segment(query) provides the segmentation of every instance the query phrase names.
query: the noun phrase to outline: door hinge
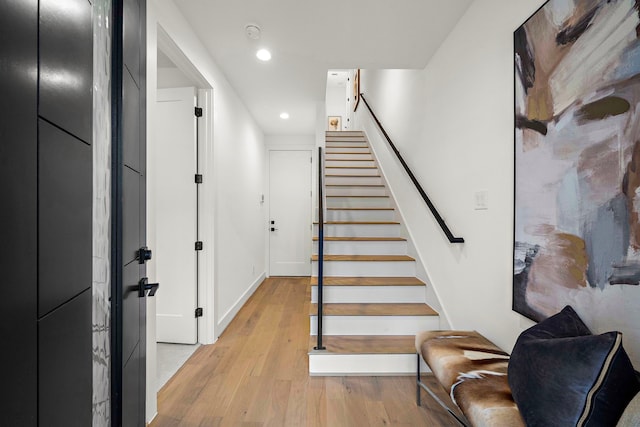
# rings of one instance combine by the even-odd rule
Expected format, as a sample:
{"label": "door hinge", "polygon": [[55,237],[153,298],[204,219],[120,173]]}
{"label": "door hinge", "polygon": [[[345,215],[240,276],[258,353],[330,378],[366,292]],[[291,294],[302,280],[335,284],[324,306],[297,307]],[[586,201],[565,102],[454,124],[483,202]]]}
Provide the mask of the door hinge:
{"label": "door hinge", "polygon": [[195,116],[198,118],[203,116],[203,109],[199,107],[195,107]]}
{"label": "door hinge", "polygon": [[195,174],[195,182],[196,184],[200,184],[203,183],[203,175],[201,174]]}
{"label": "door hinge", "polygon": [[195,244],[195,249],[196,251],[200,251],[203,250],[203,242],[201,241],[196,241]]}
{"label": "door hinge", "polygon": [[203,308],[199,307],[195,309],[195,316],[196,318],[200,317],[203,317]]}

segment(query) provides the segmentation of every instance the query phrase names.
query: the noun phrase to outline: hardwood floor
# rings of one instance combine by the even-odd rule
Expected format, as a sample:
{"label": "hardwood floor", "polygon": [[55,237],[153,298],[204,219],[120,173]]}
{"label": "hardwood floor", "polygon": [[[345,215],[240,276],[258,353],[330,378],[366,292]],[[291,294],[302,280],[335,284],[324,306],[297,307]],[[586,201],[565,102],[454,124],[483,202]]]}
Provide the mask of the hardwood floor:
{"label": "hardwood floor", "polygon": [[[266,280],[249,300],[215,344],[201,347],[160,391],[158,397],[159,411],[150,427],[185,426],[370,426],[447,426],[456,425],[445,412],[423,392],[422,408],[415,405],[415,377],[308,377],[310,278],[272,278]],[[440,399],[449,399],[444,392]],[[426,377],[427,382],[434,379]]]}

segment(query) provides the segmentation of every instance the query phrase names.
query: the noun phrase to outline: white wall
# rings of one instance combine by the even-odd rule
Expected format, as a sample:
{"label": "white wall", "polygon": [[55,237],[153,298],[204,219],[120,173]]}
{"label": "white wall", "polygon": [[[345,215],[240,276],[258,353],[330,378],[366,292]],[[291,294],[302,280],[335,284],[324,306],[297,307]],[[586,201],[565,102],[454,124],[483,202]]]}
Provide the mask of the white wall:
{"label": "white wall", "polygon": [[[260,196],[266,189],[265,175],[266,153],[263,134],[248,111],[180,12],[170,0],[151,0],[148,5],[147,31],[148,35],[148,66],[147,99],[148,104],[147,123],[154,123],[154,105],[156,101],[157,69],[156,61],[157,39],[156,32],[159,25],[198,71],[213,90],[213,146],[205,149],[211,156],[210,173],[203,178],[213,185],[208,188],[213,192],[214,242],[203,242],[213,258],[213,268],[214,294],[210,303],[214,311],[214,328],[216,337],[220,335],[244,303],[265,277],[265,243],[266,211],[260,201]],[[151,419],[157,411],[154,386],[148,384],[147,418]],[[155,328],[155,307],[149,306],[148,327]],[[148,143],[154,140],[154,128],[148,128]],[[150,223],[148,241],[153,242],[153,222]],[[149,349],[151,359],[155,360],[155,347]],[[149,340],[156,336],[154,331],[148,329]],[[156,171],[151,168],[149,180]]]}
{"label": "white wall", "polygon": [[[478,330],[503,348],[510,350],[522,329],[533,323],[512,311],[513,177],[513,31],[545,1],[541,0],[476,0],[424,70],[362,70],[361,90],[425,190],[455,235],[466,239],[464,245],[450,244],[387,148],[376,128],[368,121],[369,115],[362,101],[358,107],[357,124],[365,129],[370,138],[426,269],[427,279],[440,297],[445,313],[453,328]],[[479,190],[489,190],[489,210],[474,210],[474,193]]]}
{"label": "white wall", "polygon": [[162,67],[157,69],[157,88],[173,88],[182,87],[197,86],[197,83],[195,82],[187,76],[182,71],[177,68],[171,67]]}
{"label": "white wall", "polygon": [[[343,130],[347,120],[346,102],[347,104],[345,86],[333,85],[327,85],[326,92],[326,116],[341,116],[341,130]],[[326,118],[325,121],[325,130],[327,129],[326,124]]]}

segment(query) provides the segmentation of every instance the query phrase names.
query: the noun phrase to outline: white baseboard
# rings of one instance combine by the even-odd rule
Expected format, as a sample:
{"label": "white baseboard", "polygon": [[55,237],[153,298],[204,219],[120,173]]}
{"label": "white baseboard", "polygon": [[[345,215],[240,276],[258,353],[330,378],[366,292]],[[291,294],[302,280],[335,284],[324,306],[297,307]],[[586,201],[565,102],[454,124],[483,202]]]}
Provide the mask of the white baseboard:
{"label": "white baseboard", "polygon": [[222,317],[215,327],[217,337],[219,337],[235,317],[240,310],[244,305],[248,299],[252,296],[255,291],[259,286],[266,278],[266,273],[263,272],[251,285]]}
{"label": "white baseboard", "polygon": [[146,421],[146,425],[149,426],[151,424],[158,414],[156,411],[153,416],[149,419]]}

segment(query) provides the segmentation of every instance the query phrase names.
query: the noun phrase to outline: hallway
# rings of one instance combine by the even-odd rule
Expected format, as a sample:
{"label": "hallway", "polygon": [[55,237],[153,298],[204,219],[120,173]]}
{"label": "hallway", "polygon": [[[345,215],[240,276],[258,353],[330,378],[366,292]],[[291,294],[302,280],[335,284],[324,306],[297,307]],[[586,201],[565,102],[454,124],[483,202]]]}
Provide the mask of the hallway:
{"label": "hallway", "polygon": [[271,278],[266,280],[244,306],[216,344],[200,347],[181,369],[160,391],[158,397],[159,411],[151,427],[182,426],[381,426],[447,426],[452,424],[447,414],[427,397],[423,398],[423,408],[415,405],[415,377],[308,377],[307,355],[309,344],[309,307],[310,295],[309,278]]}

